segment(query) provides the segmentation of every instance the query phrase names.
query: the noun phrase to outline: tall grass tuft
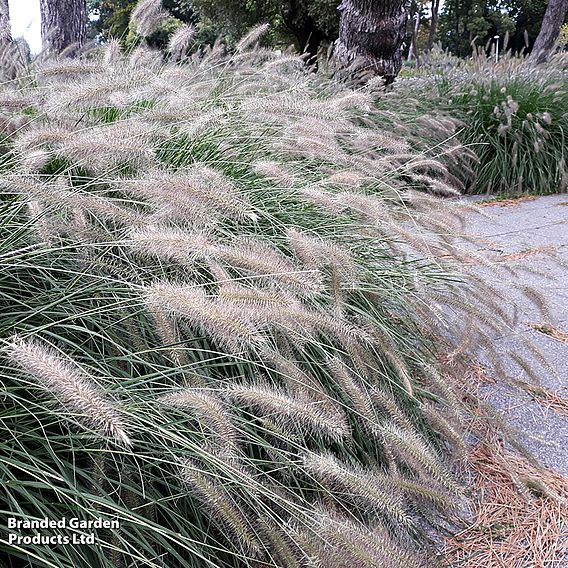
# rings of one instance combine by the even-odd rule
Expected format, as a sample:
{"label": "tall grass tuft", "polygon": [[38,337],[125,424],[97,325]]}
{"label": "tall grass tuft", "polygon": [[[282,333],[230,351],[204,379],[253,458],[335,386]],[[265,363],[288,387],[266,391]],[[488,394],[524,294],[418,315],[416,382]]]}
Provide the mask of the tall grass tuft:
{"label": "tall grass tuft", "polygon": [[457,139],[476,154],[477,159],[471,164],[472,176],[464,172],[459,173],[468,194],[518,194],[533,193],[546,194],[566,191],[568,180],[566,137],[568,130],[568,82],[566,78],[566,54],[559,53],[543,65],[534,65],[528,60],[506,54],[498,64],[480,54],[469,62],[434,55],[427,69],[415,77],[401,81],[397,87],[399,96],[403,93],[420,100],[417,113],[440,116],[434,122],[444,120],[444,116],[459,120]]}
{"label": "tall grass tuft", "polygon": [[[423,566],[428,550],[424,527],[451,510],[457,483],[451,473],[451,442],[437,431],[440,424],[460,438],[459,377],[444,372],[438,362],[464,346],[460,333],[468,333],[471,346],[499,322],[468,304],[468,289],[479,286],[458,270],[460,210],[431,196],[456,181],[448,166],[422,152],[389,126],[397,117],[375,109],[372,89],[350,90],[305,71],[301,59],[254,47],[262,30],[257,28],[240,43],[236,54],[225,54],[220,44],[177,61],[190,32],[172,47],[170,61],[144,48],[121,54],[113,42],[82,59],[47,62],[2,88],[6,118],[0,200],[0,339],[4,347],[0,371],[3,441],[0,464],[4,486],[0,515],[22,518],[101,517],[120,520],[120,531],[97,531],[95,546],[78,547],[2,544],[11,560],[30,566],[141,566],[158,567]],[[158,16],[155,2],[144,2],[137,12],[139,25],[148,25]]]}

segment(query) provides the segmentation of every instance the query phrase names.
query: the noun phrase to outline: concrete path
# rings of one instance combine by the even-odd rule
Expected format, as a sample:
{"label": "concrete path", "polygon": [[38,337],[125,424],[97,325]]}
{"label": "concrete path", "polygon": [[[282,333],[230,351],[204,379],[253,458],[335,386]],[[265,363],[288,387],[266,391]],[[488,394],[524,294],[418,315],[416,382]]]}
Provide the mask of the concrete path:
{"label": "concrete path", "polygon": [[[467,233],[480,237],[475,247],[486,252],[497,262],[510,262],[512,267],[520,268],[515,275],[507,275],[493,283],[498,291],[503,305],[518,310],[518,319],[512,329],[495,339],[495,345],[502,357],[505,372],[513,379],[540,383],[542,390],[536,395],[525,390],[508,387],[501,381],[483,387],[482,393],[506,418],[508,423],[518,431],[518,440],[543,464],[568,477],[568,193],[509,203],[484,204],[480,214],[472,213],[467,218]],[[536,369],[532,381],[521,366],[514,361],[515,354],[522,355]],[[541,362],[527,347],[524,338],[540,350],[546,362]],[[542,299],[522,291],[523,287],[531,287],[541,295]]]}

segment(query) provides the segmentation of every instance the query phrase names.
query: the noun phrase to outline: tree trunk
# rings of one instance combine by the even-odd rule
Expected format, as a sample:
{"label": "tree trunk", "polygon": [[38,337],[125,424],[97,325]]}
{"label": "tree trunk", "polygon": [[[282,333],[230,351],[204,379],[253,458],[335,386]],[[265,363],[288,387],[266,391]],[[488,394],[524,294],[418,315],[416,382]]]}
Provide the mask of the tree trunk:
{"label": "tree trunk", "polygon": [[43,49],[52,54],[59,54],[63,51],[68,49],[75,51],[81,48],[85,42],[86,36],[86,25],[87,17],[86,0],[40,0],[41,20],[41,30]]}
{"label": "tree trunk", "polygon": [[548,5],[542,23],[540,32],[534,44],[531,54],[531,59],[537,63],[544,63],[554,48],[557,40],[568,9],[568,0],[549,0]]}
{"label": "tree trunk", "polygon": [[343,0],[339,8],[341,12],[340,33],[335,45],[335,59],[344,68],[356,62],[357,69],[384,77],[386,84],[393,82],[402,66],[401,46],[405,36],[407,16],[407,0]]}
{"label": "tree trunk", "polygon": [[426,51],[431,51],[433,47],[436,38],[438,21],[439,17],[440,0],[432,0],[432,6],[431,10],[432,12],[431,17],[431,21],[427,43]]}
{"label": "tree trunk", "polygon": [[8,0],[0,0],[0,45],[4,45],[12,41],[10,22],[9,9]]}
{"label": "tree trunk", "polygon": [[13,40],[11,33],[11,29],[8,0],[0,0],[0,81],[13,80],[22,68],[22,58],[17,45]]}
{"label": "tree trunk", "polygon": [[416,11],[411,17],[412,24],[411,29],[411,43],[410,48],[408,54],[408,61],[414,58],[416,61],[417,68],[420,64],[417,40],[418,42],[418,35],[420,23],[420,7],[416,6]]}

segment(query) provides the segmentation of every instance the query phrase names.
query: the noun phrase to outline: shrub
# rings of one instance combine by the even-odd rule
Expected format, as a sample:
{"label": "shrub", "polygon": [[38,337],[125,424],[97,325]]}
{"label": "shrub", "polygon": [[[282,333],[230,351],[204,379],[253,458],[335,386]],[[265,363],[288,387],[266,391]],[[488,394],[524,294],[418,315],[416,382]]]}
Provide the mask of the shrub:
{"label": "shrub", "polygon": [[[374,111],[370,92],[335,89],[304,70],[301,59],[241,45],[231,58],[218,45],[179,64],[143,48],[123,56],[113,43],[90,59],[48,62],[17,83],[5,85],[7,148],[2,186],[0,277],[0,335],[3,345],[1,414],[5,442],[1,450],[4,487],[0,515],[21,518],[101,517],[121,520],[120,531],[98,530],[95,546],[71,547],[7,544],[3,551],[34,566],[423,566],[424,527],[452,509],[457,486],[450,469],[451,448],[460,443],[457,380],[439,367],[442,357],[465,357],[460,328],[471,342],[496,324],[496,316],[468,324],[477,314],[467,299],[479,297],[480,289],[457,273],[451,259],[464,257],[451,234],[460,224],[460,211],[427,195],[451,190],[452,175],[440,162],[412,150],[403,135],[375,128],[394,119],[391,114]],[[61,532],[70,537],[81,531],[69,527]]]}
{"label": "shrub", "polygon": [[458,135],[460,142],[475,152],[479,160],[473,166],[475,177],[464,180],[467,193],[523,194],[533,192],[546,194],[564,191],[568,180],[566,167],[565,140],[568,124],[568,86],[563,69],[565,56],[560,53],[544,66],[535,66],[525,60],[506,57],[497,65],[480,57],[468,64],[446,58],[439,64],[434,60],[422,76],[400,84],[401,91],[412,91],[414,97],[421,99],[424,114],[439,113],[460,120],[462,125]]}
{"label": "shrub", "polygon": [[525,63],[523,67],[514,66],[509,68],[505,65],[494,74],[473,76],[469,81],[443,94],[449,97],[448,103],[452,111],[460,113],[466,126],[461,137],[462,142],[473,147],[479,158],[476,180],[470,191],[476,193],[554,193],[564,191],[568,180],[566,166],[566,143],[565,136],[568,131],[568,82],[545,69],[536,68]]}

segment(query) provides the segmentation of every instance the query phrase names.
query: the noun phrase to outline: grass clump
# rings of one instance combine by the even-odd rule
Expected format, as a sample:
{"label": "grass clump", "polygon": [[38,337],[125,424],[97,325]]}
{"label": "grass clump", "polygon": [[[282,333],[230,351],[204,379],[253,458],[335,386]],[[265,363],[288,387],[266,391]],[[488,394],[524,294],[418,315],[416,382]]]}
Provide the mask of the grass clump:
{"label": "grass clump", "polygon": [[546,194],[564,192],[568,182],[566,148],[566,135],[568,127],[568,83],[565,76],[566,60],[564,54],[559,54],[543,65],[534,65],[527,60],[506,56],[498,65],[480,55],[470,62],[443,58],[441,64],[435,56],[423,73],[401,82],[398,88],[404,91],[412,89],[412,96],[421,100],[421,110],[424,114],[437,113],[460,121],[458,139],[465,146],[474,152],[477,158],[472,167],[474,175],[463,179],[466,193],[520,195],[529,193]]}
{"label": "grass clump", "polygon": [[441,513],[450,515],[457,490],[448,459],[459,439],[461,407],[455,381],[437,362],[445,357],[467,357],[461,329],[470,346],[498,322],[475,311],[468,299],[481,291],[454,270],[464,254],[452,235],[461,224],[460,210],[429,195],[451,187],[453,176],[445,165],[412,149],[401,135],[375,129],[393,116],[373,110],[373,92],[342,89],[307,73],[301,59],[256,48],[243,48],[230,57],[218,46],[176,63],[144,48],[122,55],[114,44],[84,60],[50,62],[3,88],[7,97],[24,99],[20,108],[35,108],[23,118],[17,108],[9,114],[2,188],[0,272],[0,336],[3,346],[0,410],[4,439],[0,461],[5,486],[0,515],[24,518],[103,517],[121,520],[119,532],[98,531],[94,547],[64,547],[3,543],[10,560],[28,566],[156,566],[163,567],[422,566],[426,561],[425,525],[436,526]]}

